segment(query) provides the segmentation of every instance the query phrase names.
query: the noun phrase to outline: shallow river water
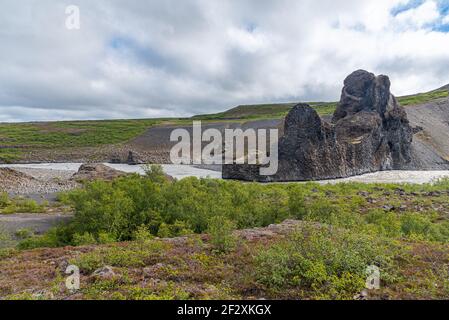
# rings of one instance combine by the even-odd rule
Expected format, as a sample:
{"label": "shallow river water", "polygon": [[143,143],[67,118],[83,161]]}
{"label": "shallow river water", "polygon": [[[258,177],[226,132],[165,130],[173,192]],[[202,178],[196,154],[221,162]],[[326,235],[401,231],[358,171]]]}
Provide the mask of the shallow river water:
{"label": "shallow river water", "polygon": [[[415,183],[420,184],[432,182],[445,177],[449,177],[449,171],[384,171],[364,175],[341,179],[322,181],[318,182],[323,183],[356,182],[369,183]],[[162,165],[165,172],[169,175],[175,178],[180,179],[193,176],[199,178],[203,178],[207,177],[221,179],[221,172],[203,169],[188,165]],[[52,170],[71,171],[76,172],[82,163],[44,163],[42,164],[23,164],[1,165],[0,167],[21,168],[41,169]],[[141,166],[133,166],[125,164],[105,164],[113,168],[125,172],[142,174],[144,171]]]}

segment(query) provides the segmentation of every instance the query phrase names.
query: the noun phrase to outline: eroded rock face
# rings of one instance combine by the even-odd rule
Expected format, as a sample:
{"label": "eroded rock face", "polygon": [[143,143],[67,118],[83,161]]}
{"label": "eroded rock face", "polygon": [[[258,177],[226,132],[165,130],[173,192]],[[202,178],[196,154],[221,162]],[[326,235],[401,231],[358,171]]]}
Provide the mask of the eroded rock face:
{"label": "eroded rock face", "polygon": [[284,135],[279,142],[279,166],[278,173],[273,176],[260,176],[257,166],[245,165],[223,165],[223,178],[268,182],[273,181],[299,181],[318,180],[339,178],[383,170],[401,169],[411,162],[411,146],[413,133],[404,110],[390,92],[390,82],[387,76],[378,76],[360,69],[346,78],[340,102],[335,112],[331,123],[324,122],[314,109],[305,104],[300,104],[294,107],[285,119]]}

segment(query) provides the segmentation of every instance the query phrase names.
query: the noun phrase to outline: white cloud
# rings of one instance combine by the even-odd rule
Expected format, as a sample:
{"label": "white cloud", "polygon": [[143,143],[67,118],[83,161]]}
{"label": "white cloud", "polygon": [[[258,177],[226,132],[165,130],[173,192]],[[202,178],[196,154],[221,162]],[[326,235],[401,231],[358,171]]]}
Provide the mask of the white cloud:
{"label": "white cloud", "polygon": [[428,0],[419,6],[415,8],[405,11],[401,13],[397,16],[397,20],[404,24],[418,28],[421,28],[426,25],[432,23],[436,21],[440,18],[440,15],[436,1],[432,0]]}
{"label": "white cloud", "polygon": [[447,16],[443,17],[442,22],[444,24],[449,24],[449,15],[445,15]]}
{"label": "white cloud", "polygon": [[[417,8],[408,10],[394,17],[390,11],[405,0],[319,0],[228,0],[168,0],[164,1],[76,0],[67,3],[48,0],[4,1],[0,15],[0,121],[78,118],[128,118],[162,116],[180,116],[219,111],[238,104],[283,101],[335,100],[339,98],[343,79],[353,70],[361,68],[391,76],[395,94],[405,94],[432,89],[449,82],[448,34],[431,30],[427,25],[441,18],[434,1],[429,0]],[[69,31],[64,28],[65,6],[73,3],[81,9],[81,31]]]}
{"label": "white cloud", "polygon": [[263,34],[252,31],[245,30],[240,28],[231,27],[228,31],[228,35],[230,43],[235,49],[245,51],[243,52],[255,53],[262,50],[266,49],[270,44]]}

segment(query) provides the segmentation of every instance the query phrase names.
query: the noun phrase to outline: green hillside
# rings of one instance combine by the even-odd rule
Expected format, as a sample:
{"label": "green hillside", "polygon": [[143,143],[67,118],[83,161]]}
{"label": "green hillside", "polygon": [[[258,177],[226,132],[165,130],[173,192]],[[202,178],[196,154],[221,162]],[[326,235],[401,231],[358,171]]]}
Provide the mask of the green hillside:
{"label": "green hillside", "polygon": [[[242,105],[221,113],[195,116],[193,119],[204,120],[233,120],[268,119],[276,119],[284,117],[296,103],[265,104],[247,105]],[[449,96],[448,86],[439,89],[424,93],[399,97],[398,98],[399,103],[403,106],[419,105],[443,98],[445,98]],[[338,102],[308,102],[308,104],[314,107],[321,116],[329,116],[333,114],[336,108]]]}
{"label": "green hillside", "polygon": [[[196,120],[239,120],[246,119],[244,120],[257,119],[276,119],[284,117],[298,102],[292,103],[269,104],[251,105],[242,105],[221,113],[206,115],[200,115],[192,118]],[[336,102],[309,102],[309,104],[315,108],[320,115],[328,115],[333,113],[337,104]]]}
{"label": "green hillside", "polygon": [[115,120],[93,121],[75,121],[31,123],[6,123],[0,124],[0,162],[13,162],[21,159],[23,152],[42,149],[52,149],[59,150],[65,148],[92,147],[97,147],[102,145],[123,143],[141,134],[148,128],[161,121],[155,119],[145,120],[141,120]]}
{"label": "green hillside", "polygon": [[425,93],[423,93],[412,95],[400,97],[398,99],[399,103],[404,106],[417,105],[423,104],[426,103],[443,98],[445,98],[449,96],[449,90],[446,88],[443,88]]}

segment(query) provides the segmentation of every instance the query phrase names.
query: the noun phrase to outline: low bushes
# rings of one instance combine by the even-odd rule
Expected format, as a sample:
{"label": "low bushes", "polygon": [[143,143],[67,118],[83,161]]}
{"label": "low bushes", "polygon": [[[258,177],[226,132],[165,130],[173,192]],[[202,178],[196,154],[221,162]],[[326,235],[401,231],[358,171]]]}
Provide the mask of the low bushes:
{"label": "low bushes", "polygon": [[[209,232],[213,234],[218,250],[226,250],[232,243],[227,235],[234,229],[262,227],[291,218],[320,223],[363,233],[374,234],[395,238],[402,237],[418,238],[431,241],[449,242],[449,224],[446,214],[428,211],[421,213],[384,209],[379,205],[375,208],[370,208],[367,201],[367,194],[377,202],[400,203],[401,197],[395,195],[400,186],[400,192],[436,192],[447,190],[449,184],[445,179],[434,185],[408,185],[380,184],[372,185],[353,183],[333,185],[320,185],[315,183],[295,184],[268,184],[246,183],[208,179],[187,178],[180,181],[168,181],[158,166],[148,168],[146,176],[133,175],[119,178],[111,182],[99,181],[88,183],[81,189],[64,194],[59,198],[74,208],[75,214],[73,221],[67,226],[57,228],[42,237],[32,237],[20,245],[26,248],[42,246],[76,245],[136,240],[139,228],[143,227],[151,236],[163,238],[181,236],[188,234]],[[415,201],[426,205],[427,198],[415,196]]]}
{"label": "low bushes", "polygon": [[381,277],[384,282],[393,280],[392,258],[396,249],[390,243],[371,236],[357,234],[348,231],[329,228],[323,228],[308,226],[300,229],[286,240],[275,244],[268,248],[261,248],[256,256],[256,280],[268,289],[279,291],[291,289],[300,289],[308,292],[307,296],[312,294],[314,299],[352,299],[354,295],[364,289],[367,277],[367,267],[372,265],[379,267],[382,271]]}
{"label": "low bushes", "polygon": [[[55,243],[73,245],[101,243],[101,235],[117,241],[135,240],[136,231],[143,225],[155,237],[174,237],[194,233],[202,233],[208,230],[216,233],[219,250],[229,247],[229,240],[225,235],[228,230],[219,231],[220,226],[229,229],[266,226],[272,223],[284,221],[289,215],[288,208],[288,191],[281,188],[253,184],[243,185],[238,182],[230,182],[206,179],[189,178],[173,182],[167,181],[160,170],[154,169],[144,177],[136,175],[120,178],[112,182],[97,181],[86,184],[84,188],[70,192],[61,197],[64,202],[73,206],[75,213],[73,221],[67,226],[58,228]],[[47,242],[48,238],[46,239],[36,239],[36,246]],[[32,240],[28,240],[25,246],[30,248]],[[221,217],[218,222],[217,217]]]}

